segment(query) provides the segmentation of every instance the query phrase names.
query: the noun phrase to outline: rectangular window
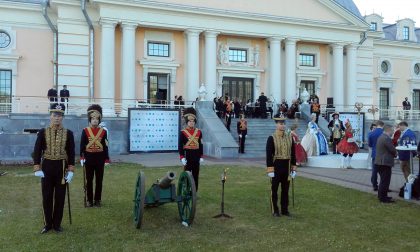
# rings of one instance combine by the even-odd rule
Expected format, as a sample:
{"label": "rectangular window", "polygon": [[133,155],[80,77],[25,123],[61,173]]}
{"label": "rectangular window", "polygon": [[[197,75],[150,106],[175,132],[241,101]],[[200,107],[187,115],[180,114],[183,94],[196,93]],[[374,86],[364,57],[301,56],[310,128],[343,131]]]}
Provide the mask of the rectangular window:
{"label": "rectangular window", "polygon": [[389,115],[389,88],[380,88],[379,100],[380,118],[381,119],[388,119]]}
{"label": "rectangular window", "polygon": [[12,71],[10,70],[1,70],[0,68],[0,113],[9,113],[11,112],[11,108],[12,88],[12,75],[11,77]]}
{"label": "rectangular window", "polygon": [[170,44],[169,43],[155,42],[148,42],[148,56],[167,57],[169,57],[170,53],[169,48]]}
{"label": "rectangular window", "polygon": [[229,49],[229,61],[232,62],[247,62],[247,51],[246,49],[230,48]]}
{"label": "rectangular window", "polygon": [[409,28],[410,27],[404,26],[403,29],[403,40],[408,40],[410,39]]}
{"label": "rectangular window", "polygon": [[377,31],[377,23],[375,22],[371,22],[370,29],[372,31]]}
{"label": "rectangular window", "polygon": [[420,90],[413,90],[413,109],[416,110],[420,110]]}
{"label": "rectangular window", "polygon": [[314,67],[315,65],[315,55],[311,54],[300,54],[299,57],[299,65],[302,66],[307,66]]}

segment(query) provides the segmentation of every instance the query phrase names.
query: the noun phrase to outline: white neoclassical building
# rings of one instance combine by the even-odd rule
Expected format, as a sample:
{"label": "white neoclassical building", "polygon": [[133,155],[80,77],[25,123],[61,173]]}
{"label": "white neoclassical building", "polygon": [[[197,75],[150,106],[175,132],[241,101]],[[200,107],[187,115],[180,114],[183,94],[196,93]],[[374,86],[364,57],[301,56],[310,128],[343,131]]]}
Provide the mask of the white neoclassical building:
{"label": "white neoclassical building", "polygon": [[175,95],[183,96],[184,100],[191,101],[196,99],[201,83],[206,86],[208,99],[228,93],[232,97],[243,101],[254,100],[263,92],[278,104],[282,98],[290,101],[298,97],[304,88],[319,97],[321,103],[332,102],[340,111],[352,106],[357,102],[384,108],[400,106],[404,97],[409,97],[414,109],[420,109],[420,29],[415,28],[415,22],[410,19],[397,20],[395,24],[383,24],[381,16],[374,14],[363,17],[352,0],[212,0],[34,0],[0,0],[0,102],[3,112],[44,112],[47,105],[47,90],[54,86],[59,90],[66,84],[70,92],[73,105],[96,101],[109,105],[111,110],[134,105],[139,101],[153,103],[159,100],[173,101]]}

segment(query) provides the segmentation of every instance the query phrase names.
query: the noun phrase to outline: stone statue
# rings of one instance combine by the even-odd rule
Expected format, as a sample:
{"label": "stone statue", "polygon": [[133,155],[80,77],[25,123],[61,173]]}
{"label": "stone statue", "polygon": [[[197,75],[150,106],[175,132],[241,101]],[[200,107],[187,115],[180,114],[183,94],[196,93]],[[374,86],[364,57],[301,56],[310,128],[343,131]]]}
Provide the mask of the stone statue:
{"label": "stone statue", "polygon": [[218,56],[220,65],[227,65],[229,61],[228,54],[228,46],[225,44],[220,44],[219,49]]}
{"label": "stone statue", "polygon": [[257,67],[259,66],[259,58],[260,56],[259,45],[256,45],[254,51],[254,66]]}
{"label": "stone statue", "polygon": [[309,98],[310,95],[309,94],[307,90],[306,89],[305,87],[304,90],[301,92],[300,97],[303,103],[304,104],[308,104],[308,102],[307,102]]}
{"label": "stone statue", "polygon": [[203,82],[200,86],[198,94],[199,94],[199,101],[206,101],[206,95],[207,93],[206,88],[204,83]]}

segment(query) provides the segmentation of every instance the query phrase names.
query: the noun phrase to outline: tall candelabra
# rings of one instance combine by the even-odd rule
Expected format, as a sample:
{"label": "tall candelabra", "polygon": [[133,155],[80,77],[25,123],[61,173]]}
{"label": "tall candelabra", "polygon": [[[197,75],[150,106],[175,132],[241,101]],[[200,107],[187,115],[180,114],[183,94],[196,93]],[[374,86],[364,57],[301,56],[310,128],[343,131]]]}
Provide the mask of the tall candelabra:
{"label": "tall candelabra", "polygon": [[[354,138],[357,139],[360,139],[360,112],[363,107],[363,103],[359,102],[356,102],[355,105],[356,110],[357,108],[358,115],[357,122],[358,126],[357,124],[357,129],[355,130],[355,134]],[[359,144],[360,146],[361,141],[359,140],[357,141]]]}

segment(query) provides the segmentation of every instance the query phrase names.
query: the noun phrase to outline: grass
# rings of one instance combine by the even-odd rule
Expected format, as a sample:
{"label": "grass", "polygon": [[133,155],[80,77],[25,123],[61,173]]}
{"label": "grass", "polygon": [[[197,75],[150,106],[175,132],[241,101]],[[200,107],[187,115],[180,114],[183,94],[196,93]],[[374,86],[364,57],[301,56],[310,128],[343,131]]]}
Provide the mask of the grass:
{"label": "grass", "polygon": [[221,186],[220,175],[225,166],[201,166],[199,196],[195,221],[191,227],[187,228],[180,225],[176,202],[145,210],[142,229],[135,229],[133,221],[133,200],[135,180],[140,169],[144,171],[146,178],[146,190],[158,178],[170,170],[180,172],[180,167],[146,168],[131,164],[113,164],[105,173],[103,195],[103,207],[85,209],[83,205],[82,172],[78,169],[71,187],[73,225],[69,225],[66,204],[62,226],[65,231],[61,234],[50,233],[43,235],[38,234],[43,225],[42,214],[40,180],[32,176],[31,167],[1,167],[10,173],[0,178],[0,250],[5,251],[200,251],[365,251],[418,251],[420,243],[418,231],[420,226],[420,206],[402,201],[392,204],[379,204],[374,195],[298,177],[295,186],[295,208],[290,207],[293,218],[282,217],[276,218],[271,217],[269,203],[269,182],[262,169],[247,167],[230,167],[225,190],[225,212],[233,216],[231,220],[211,218],[220,212]]}

